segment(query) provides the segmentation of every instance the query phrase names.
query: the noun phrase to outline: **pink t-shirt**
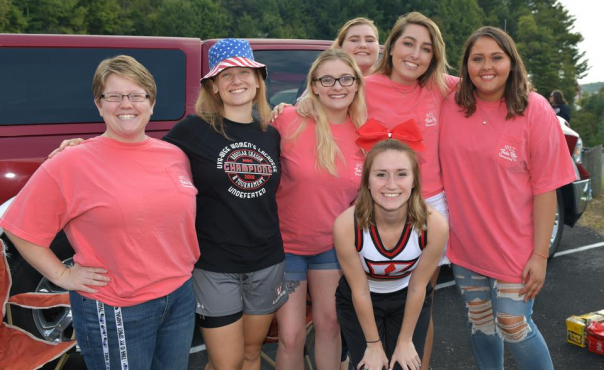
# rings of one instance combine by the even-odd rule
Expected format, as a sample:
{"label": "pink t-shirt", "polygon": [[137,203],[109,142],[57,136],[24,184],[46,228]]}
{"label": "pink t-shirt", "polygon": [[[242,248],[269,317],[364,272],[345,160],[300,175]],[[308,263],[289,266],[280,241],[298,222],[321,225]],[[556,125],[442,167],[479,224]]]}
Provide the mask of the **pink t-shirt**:
{"label": "pink t-shirt", "polygon": [[[365,78],[366,90],[366,100],[369,118],[373,118],[383,123],[387,128],[392,128],[409,119],[414,119],[423,137],[423,143],[427,149],[418,155],[422,177],[422,194],[426,199],[442,192],[443,188],[438,152],[439,144],[439,124],[440,110],[444,97],[439,89],[421,88],[417,82],[413,87],[402,85],[390,80],[388,76],[381,74],[374,74]],[[446,75],[446,84],[451,88],[457,83],[458,79],[452,76]]]}
{"label": "pink t-shirt", "polygon": [[350,120],[342,124],[331,124],[330,128],[338,146],[342,152],[345,162],[340,159],[336,159],[338,178],[326,171],[317,167],[315,127],[315,122],[308,117],[305,121],[305,128],[297,137],[291,138],[302,122],[302,118],[297,115],[294,107],[285,109],[274,124],[281,135],[281,164],[282,168],[281,181],[277,193],[277,198],[280,226],[286,252],[301,255],[312,255],[325,252],[333,248],[332,228],[336,217],[353,203],[360,183],[364,155],[355,142],[358,137],[354,126]]}
{"label": "pink t-shirt", "polygon": [[171,144],[150,138],[138,143],[129,144],[116,141],[106,137],[95,137],[76,147],[68,148],[55,158],[42,164],[16,198],[0,221],[2,227],[25,240],[47,248],[57,233],[63,228],[76,253],[73,260],[82,266],[105,268],[111,280],[107,286],[98,288],[98,294],[79,293],[114,306],[130,306],[163,296],[172,292],[190,278],[195,263],[200,255],[195,229],[196,198],[197,190],[192,184],[188,159],[183,152]]}
{"label": "pink t-shirt", "polygon": [[450,244],[447,255],[452,262],[486,276],[516,283],[521,282],[521,274],[533,250],[533,196],[556,189],[575,180],[575,174],[562,131],[555,115],[549,104],[542,96],[532,92],[529,97],[529,105],[523,116],[517,116],[510,120],[505,120],[506,112],[505,101],[491,102],[477,101],[477,111],[467,119],[454,100],[454,94],[450,95],[441,112],[441,137],[440,158],[450,214]]}

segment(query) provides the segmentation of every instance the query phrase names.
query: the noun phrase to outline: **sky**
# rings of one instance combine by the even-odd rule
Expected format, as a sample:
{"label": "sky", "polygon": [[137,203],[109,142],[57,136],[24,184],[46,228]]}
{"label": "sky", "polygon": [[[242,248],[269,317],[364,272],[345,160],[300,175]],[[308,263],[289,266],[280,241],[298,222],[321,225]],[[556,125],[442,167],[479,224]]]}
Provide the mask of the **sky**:
{"label": "sky", "polygon": [[578,81],[580,84],[584,84],[596,82],[604,82],[604,41],[602,35],[602,25],[604,13],[604,0],[558,0],[575,18],[575,22],[573,32],[577,32],[582,34],[584,41],[579,44],[579,49],[584,52],[590,68],[584,78]]}

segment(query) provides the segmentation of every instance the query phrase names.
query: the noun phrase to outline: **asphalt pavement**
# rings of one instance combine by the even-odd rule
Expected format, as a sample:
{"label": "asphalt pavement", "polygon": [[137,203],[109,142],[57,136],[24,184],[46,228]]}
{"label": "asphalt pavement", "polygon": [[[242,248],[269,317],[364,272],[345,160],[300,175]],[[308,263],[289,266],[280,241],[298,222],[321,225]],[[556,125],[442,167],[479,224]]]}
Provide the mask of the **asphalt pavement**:
{"label": "asphalt pavement", "polygon": [[[546,283],[535,303],[533,317],[548,345],[556,370],[604,370],[604,357],[590,352],[585,349],[566,343],[566,318],[572,315],[577,315],[604,309],[604,236],[580,227],[570,228],[566,225],[558,253],[548,264]],[[435,338],[431,369],[438,370],[468,370],[477,369],[472,356],[466,322],[465,310],[455,287],[452,283],[453,277],[450,269],[444,267],[439,280],[439,288],[436,293],[434,304]],[[208,359],[200,337],[195,336],[188,370],[202,370]],[[78,355],[71,357],[65,370],[81,370],[86,369]],[[505,370],[518,370],[511,356],[506,350]],[[263,349],[270,357],[274,358],[277,344],[267,344]],[[274,369],[263,359],[261,370]]]}

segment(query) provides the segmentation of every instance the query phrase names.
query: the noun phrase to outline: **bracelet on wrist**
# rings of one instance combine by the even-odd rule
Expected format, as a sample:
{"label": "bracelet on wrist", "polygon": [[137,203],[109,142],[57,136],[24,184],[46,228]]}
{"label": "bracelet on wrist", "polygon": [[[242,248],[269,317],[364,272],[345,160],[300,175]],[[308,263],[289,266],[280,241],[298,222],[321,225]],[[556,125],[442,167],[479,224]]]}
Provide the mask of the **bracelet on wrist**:
{"label": "bracelet on wrist", "polygon": [[377,343],[381,341],[381,339],[377,339],[379,340],[371,341],[367,341],[365,342],[369,344],[376,343]]}
{"label": "bracelet on wrist", "polygon": [[541,253],[535,252],[534,250],[533,254],[534,254],[545,259],[548,259],[549,257],[548,255]]}

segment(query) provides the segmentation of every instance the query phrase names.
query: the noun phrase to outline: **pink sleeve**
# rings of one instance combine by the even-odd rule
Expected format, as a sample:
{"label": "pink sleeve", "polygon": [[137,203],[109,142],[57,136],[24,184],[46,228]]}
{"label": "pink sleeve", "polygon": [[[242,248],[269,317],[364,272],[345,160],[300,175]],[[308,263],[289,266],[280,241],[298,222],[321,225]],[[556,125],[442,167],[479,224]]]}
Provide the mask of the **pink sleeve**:
{"label": "pink sleeve", "polygon": [[544,98],[535,93],[531,93],[529,100],[529,110],[528,115],[530,135],[528,144],[529,158],[529,170],[534,195],[545,193],[567,184],[575,180],[575,174],[571,159],[565,141],[564,135],[554,112]]}
{"label": "pink sleeve", "polygon": [[447,74],[444,75],[445,79],[445,83],[450,92],[454,91],[456,87],[456,86],[459,82],[459,77],[452,76]]}
{"label": "pink sleeve", "polygon": [[277,130],[281,136],[282,140],[288,137],[294,133],[302,119],[297,115],[295,107],[285,107],[283,113],[278,116],[273,125]]}
{"label": "pink sleeve", "polygon": [[56,235],[65,225],[69,221],[66,203],[59,187],[42,165],[33,175],[17,196],[0,222],[0,226],[28,242],[48,248]]}

